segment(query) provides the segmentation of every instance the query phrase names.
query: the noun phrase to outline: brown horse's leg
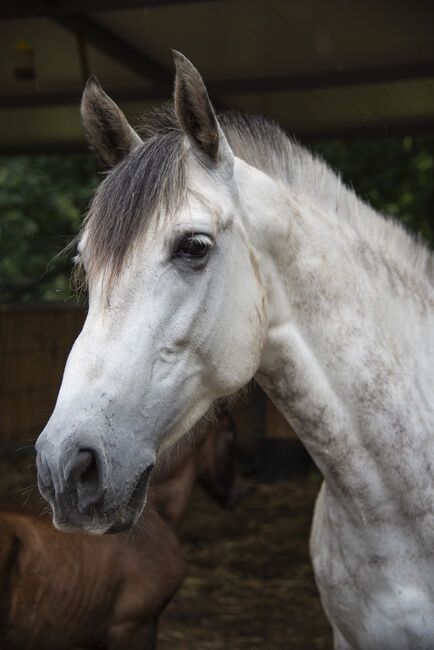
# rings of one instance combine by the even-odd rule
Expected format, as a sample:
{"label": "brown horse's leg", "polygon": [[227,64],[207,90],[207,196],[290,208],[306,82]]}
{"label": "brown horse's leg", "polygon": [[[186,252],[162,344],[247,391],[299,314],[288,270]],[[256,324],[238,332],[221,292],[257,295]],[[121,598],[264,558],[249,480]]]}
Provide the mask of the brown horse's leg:
{"label": "brown horse's leg", "polygon": [[107,650],[156,650],[158,625],[157,620],[153,622],[139,623],[127,623],[122,625],[118,625],[110,629],[108,637]]}

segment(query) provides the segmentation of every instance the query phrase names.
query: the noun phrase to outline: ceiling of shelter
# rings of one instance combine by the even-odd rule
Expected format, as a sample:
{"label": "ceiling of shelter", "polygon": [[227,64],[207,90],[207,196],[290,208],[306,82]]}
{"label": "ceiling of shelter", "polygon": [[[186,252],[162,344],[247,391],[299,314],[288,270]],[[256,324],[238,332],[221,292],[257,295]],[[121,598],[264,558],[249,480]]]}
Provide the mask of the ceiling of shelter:
{"label": "ceiling of shelter", "polygon": [[[197,0],[149,0],[145,3],[134,0],[3,0],[0,6],[0,153],[85,147],[78,108],[84,77],[93,72],[133,122],[145,109],[170,97],[173,81],[172,48],[182,51],[201,71],[213,99],[220,106],[258,112],[278,121],[285,129],[302,137],[401,130],[433,129],[434,121],[434,4],[431,0],[406,2],[394,0]],[[21,66],[27,66],[26,79],[17,78]]]}

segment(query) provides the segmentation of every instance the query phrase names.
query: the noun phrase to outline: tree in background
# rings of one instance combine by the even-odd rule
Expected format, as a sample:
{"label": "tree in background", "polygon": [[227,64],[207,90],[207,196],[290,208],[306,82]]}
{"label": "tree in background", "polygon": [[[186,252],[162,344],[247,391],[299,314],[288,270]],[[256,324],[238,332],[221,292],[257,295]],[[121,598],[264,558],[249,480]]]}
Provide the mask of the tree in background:
{"label": "tree in background", "polygon": [[336,170],[340,172],[345,183],[354,189],[358,196],[371,205],[382,214],[389,215],[401,221],[409,230],[419,234],[432,249],[434,245],[434,136],[384,136],[366,139],[336,140],[313,143],[312,149],[326,160]]}
{"label": "tree in background", "polygon": [[[97,174],[93,155],[84,153],[44,156],[19,156],[0,159],[0,301],[4,303],[75,300],[69,281],[72,265],[73,249],[58,257],[59,252],[74,239],[91,196],[101,177]],[[381,212],[401,220],[406,227],[420,234],[430,246],[434,245],[434,136],[383,136],[378,138],[324,141],[313,143],[311,148],[342,174],[344,181],[353,188],[359,196]]]}
{"label": "tree in background", "polygon": [[65,301],[73,295],[69,282],[72,266],[73,252],[58,256],[61,251],[73,240],[79,229],[82,217],[93,191],[99,180],[93,158],[90,154],[67,154],[63,155],[0,157],[0,299],[2,303],[53,301]]}

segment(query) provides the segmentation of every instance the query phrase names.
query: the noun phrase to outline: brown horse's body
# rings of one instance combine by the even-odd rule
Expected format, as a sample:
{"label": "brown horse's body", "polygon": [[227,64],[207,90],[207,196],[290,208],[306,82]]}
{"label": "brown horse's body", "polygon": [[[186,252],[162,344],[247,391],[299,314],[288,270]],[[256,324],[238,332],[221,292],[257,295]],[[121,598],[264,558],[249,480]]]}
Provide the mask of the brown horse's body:
{"label": "brown horse's body", "polygon": [[226,419],[198,441],[177,452],[168,467],[157,469],[149,493],[149,503],[136,529],[130,533],[108,536],[89,536],[82,533],[64,534],[55,529],[50,521],[24,509],[3,508],[0,512],[0,577],[2,593],[0,603],[0,649],[5,650],[64,650],[76,648],[97,648],[113,650],[142,650],[155,648],[158,616],[180,585],[183,577],[183,562],[180,546],[173,528],[182,516],[196,479],[221,505],[231,507],[239,495],[238,480],[234,465],[233,433]]}
{"label": "brown horse's body", "polygon": [[43,520],[29,513],[4,510],[0,517],[4,588],[2,598],[4,626],[4,636],[0,648],[60,650],[82,646],[130,649],[153,647],[157,617],[164,606],[180,585],[183,575],[183,566],[180,548],[173,530],[155,511],[148,512],[145,518],[146,528],[132,536],[91,537],[81,533],[67,535],[56,530],[48,520]]}

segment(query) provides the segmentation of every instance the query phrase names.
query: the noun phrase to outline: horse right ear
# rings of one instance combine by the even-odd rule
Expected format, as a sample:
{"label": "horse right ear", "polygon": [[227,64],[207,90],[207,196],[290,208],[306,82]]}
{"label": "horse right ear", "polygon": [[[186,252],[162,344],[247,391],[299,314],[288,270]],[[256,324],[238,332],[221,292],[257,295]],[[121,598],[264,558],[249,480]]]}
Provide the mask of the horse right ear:
{"label": "horse right ear", "polygon": [[233,173],[234,157],[226,138],[219,124],[210,100],[202,77],[190,61],[181,53],[173,50],[176,69],[174,100],[175,113],[179,123],[184,132],[188,137],[195,151],[207,162],[219,164],[229,176]]}
{"label": "horse right ear", "polygon": [[129,124],[125,116],[113,100],[105,93],[96,77],[90,76],[82,96],[81,109],[82,119],[89,142],[103,166],[110,168],[115,165],[143,141]]}

